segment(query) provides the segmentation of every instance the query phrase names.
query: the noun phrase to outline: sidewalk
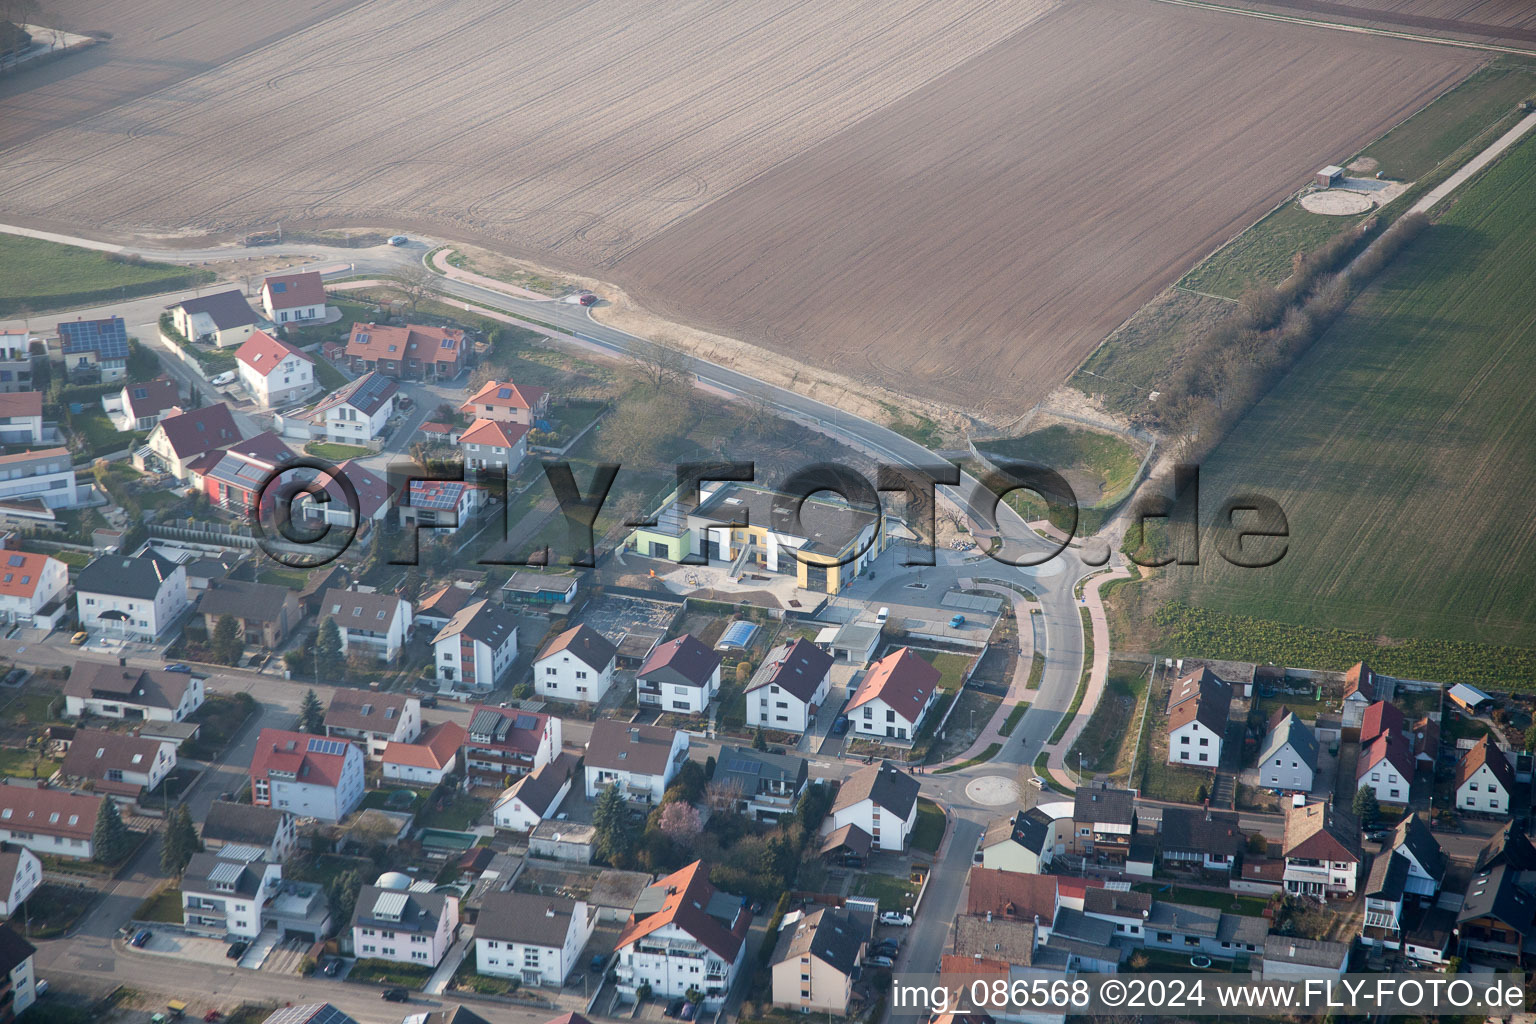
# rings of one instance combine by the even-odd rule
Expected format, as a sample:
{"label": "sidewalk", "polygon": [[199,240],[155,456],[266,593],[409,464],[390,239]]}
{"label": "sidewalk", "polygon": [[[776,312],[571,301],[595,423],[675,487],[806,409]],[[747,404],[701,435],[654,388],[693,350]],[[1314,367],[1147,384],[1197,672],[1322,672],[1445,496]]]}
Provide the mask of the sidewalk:
{"label": "sidewalk", "polygon": [[442,960],[422,989],[425,994],[439,995],[443,993],[467,954],[473,941],[473,925],[462,925],[457,939],[445,954]]}
{"label": "sidewalk", "polygon": [[1048,755],[1047,768],[1053,781],[1073,793],[1078,785],[1064,768],[1065,756],[1081,734],[1096,708],[1106,684],[1111,651],[1107,622],[1100,592],[1102,585],[1112,580],[1131,578],[1131,573],[1122,566],[1092,577],[1084,585],[1084,601],[1089,609],[1093,643],[1093,659],[1083,700],[1076,715],[1059,742],[1046,748]]}
{"label": "sidewalk", "polygon": [[449,278],[532,301],[552,302],[557,300],[551,297],[498,280],[455,267],[448,262],[448,258],[454,251],[451,246],[445,246],[436,250],[431,259],[431,269]]}

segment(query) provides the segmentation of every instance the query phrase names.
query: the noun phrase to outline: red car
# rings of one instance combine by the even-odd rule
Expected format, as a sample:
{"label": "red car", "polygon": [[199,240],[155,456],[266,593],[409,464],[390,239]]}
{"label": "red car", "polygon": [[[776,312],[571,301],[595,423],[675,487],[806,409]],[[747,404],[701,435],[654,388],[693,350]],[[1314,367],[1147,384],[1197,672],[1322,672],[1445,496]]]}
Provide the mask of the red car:
{"label": "red car", "polygon": [[599,298],[593,293],[588,292],[580,295],[579,300],[580,305],[588,307],[595,305]]}

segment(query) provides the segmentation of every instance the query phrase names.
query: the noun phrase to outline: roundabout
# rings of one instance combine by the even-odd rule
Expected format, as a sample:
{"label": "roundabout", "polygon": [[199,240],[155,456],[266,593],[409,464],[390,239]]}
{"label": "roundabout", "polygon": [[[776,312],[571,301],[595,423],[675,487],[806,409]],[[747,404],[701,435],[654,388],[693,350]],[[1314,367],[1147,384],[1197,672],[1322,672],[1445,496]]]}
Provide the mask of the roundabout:
{"label": "roundabout", "polygon": [[1001,776],[983,776],[968,783],[965,790],[966,794],[974,803],[984,806],[1000,806],[1019,802],[1020,793],[1017,784],[1011,779]]}

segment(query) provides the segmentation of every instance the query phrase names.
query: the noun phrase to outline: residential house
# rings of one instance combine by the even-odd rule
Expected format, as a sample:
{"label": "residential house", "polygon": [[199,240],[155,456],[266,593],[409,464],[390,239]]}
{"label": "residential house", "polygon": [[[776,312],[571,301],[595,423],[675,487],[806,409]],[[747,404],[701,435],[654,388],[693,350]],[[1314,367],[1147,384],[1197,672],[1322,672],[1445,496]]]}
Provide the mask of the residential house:
{"label": "residential house", "polygon": [[161,376],[145,382],[126,384],[116,396],[103,396],[103,405],[109,417],[121,432],[152,431],[166,414],[181,411],[181,401],[177,383],[168,376]]}
{"label": "residential house", "polygon": [[200,834],[206,849],[216,851],[228,845],[257,847],[262,850],[264,858],[271,863],[284,863],[295,849],[297,842],[296,819],[292,812],[269,806],[258,806],[217,799],[211,805],[203,820]]}
{"label": "residential house", "polygon": [[442,585],[428,592],[419,599],[413,614],[413,623],[418,629],[430,631],[433,635],[447,625],[458,612],[477,599],[477,589],[451,582]]}
{"label": "residential house", "polygon": [[915,740],[927,713],[938,697],[941,674],[933,665],[907,647],[901,647],[887,654],[871,666],[845,709],[855,735],[899,742]]}
{"label": "residential house", "polygon": [[836,909],[823,907],[801,917],[794,925],[780,930],[772,959],[772,1000],[774,1004],[803,1013],[822,1012],[840,1017],[846,1016],[853,991],[853,983],[859,976],[869,937],[868,928],[852,915]]}
{"label": "residential house", "polygon": [[970,871],[965,914],[972,917],[990,915],[996,918],[1025,921],[1040,920],[1048,930],[1060,907],[1060,883],[1064,877],[1049,874],[1039,875],[975,866]]}
{"label": "residential house", "polygon": [[1536,897],[1521,883],[1520,872],[1506,864],[1476,872],[1469,884],[1461,907],[1456,917],[1457,952],[1463,958],[1472,957],[1482,963],[1506,967],[1527,966],[1531,957],[1526,947],[1536,930]]}
{"label": "residential house", "polygon": [[373,591],[333,589],[327,591],[321,605],[320,618],[334,621],[340,632],[343,654],[363,653],[393,664],[407,639],[412,620],[411,604],[399,596]]}
{"label": "residential house", "polygon": [[0,392],[0,444],[40,444],[44,441],[43,424],[42,393],[37,391],[21,391],[17,392]]}
{"label": "residential house", "polygon": [[268,485],[296,456],[277,434],[267,431],[245,440],[238,441],[223,449],[212,450],[188,462],[185,467],[188,481],[194,489],[203,491],[212,505],[240,517],[247,517],[260,501],[265,501],[267,511],[272,511],[279,499],[277,491],[267,491]]}
{"label": "residential house", "polygon": [[[1000,917],[961,916],[955,919],[949,957],[971,961],[968,969],[990,960],[1018,967],[1033,967],[1041,945],[1050,931],[1050,922],[1043,922],[1043,928],[1034,921]],[[1099,973],[1100,967],[1090,968]]]}
{"label": "residential house", "polygon": [[1374,859],[1367,877],[1364,891],[1365,903],[1360,936],[1362,944],[1367,946],[1378,945],[1392,949],[1400,948],[1405,915],[1406,879],[1409,864],[1405,858],[1384,853]]}
{"label": "residential house", "polygon": [[237,288],[225,291],[188,299],[174,305],[170,309],[174,327],[181,335],[191,341],[223,348],[241,344],[253,334],[261,318],[250,306],[245,297]]}
{"label": "residential house", "polygon": [[562,748],[562,721],[557,717],[515,709],[477,705],[472,712],[463,751],[466,777],[470,785],[506,787],[516,778],[548,764],[558,756]]}
{"label": "residential house", "polygon": [[1367,706],[1362,715],[1359,739],[1362,748],[1380,736],[1390,734],[1403,734],[1406,724],[1404,714],[1392,703],[1385,701],[1377,701]]}
{"label": "residential house", "polygon": [[686,633],[654,647],[642,664],[636,676],[636,697],[639,705],[656,707],[683,714],[702,714],[720,689],[722,656],[690,634]]}
{"label": "residential house", "polygon": [[1110,788],[1106,785],[1079,787],[1075,792],[1073,820],[1077,831],[1077,845],[1085,857],[1122,863],[1128,855],[1138,824],[1133,791]]}
{"label": "residential house", "polygon": [[175,745],[167,741],[150,739],[132,734],[98,729],[81,728],[76,730],[59,770],[59,775],[74,786],[110,796],[130,805],[139,801],[161,784],[177,764]]}
{"label": "residential house", "polygon": [[318,495],[303,494],[298,500],[295,514],[308,519],[346,528],[358,528],[359,536],[365,539],[370,535],[374,524],[382,522],[393,508],[393,492],[384,474],[379,474],[353,460],[346,460],[326,473],[318,474],[316,478],[324,492],[324,500],[319,500]]}
{"label": "residential house", "polygon": [[296,402],[311,393],[316,387],[313,358],[263,331],[256,331],[236,352],[236,368],[241,382],[261,409],[273,409]]}
{"label": "residential house", "polygon": [[389,693],[339,687],[334,692],[324,720],[325,736],[355,742],[363,749],[366,759],[372,761],[380,760],[387,745],[394,743],[411,744],[421,735],[423,726],[420,700],[404,693]]}
{"label": "residential house", "polygon": [[350,742],[265,727],[259,734],[249,771],[252,787],[252,803],[257,806],[272,807],[334,823],[342,819],[361,803],[364,792],[364,758],[361,750]]}
{"label": "residential house", "polygon": [[34,963],[35,947],[15,929],[0,929],[0,1024],[8,1024],[29,1009],[38,997]]}
{"label": "residential house", "polygon": [[306,271],[291,274],[270,276],[264,280],[261,291],[262,308],[268,320],[280,325],[324,319],[326,312],[326,296],[320,272]]}
{"label": "residential house", "polygon": [[523,986],[563,987],[568,977],[584,969],[579,957],[595,930],[596,912],[584,900],[509,891],[489,893],[483,901],[475,927],[475,968],[477,974],[517,979]]}
{"label": "residential house", "polygon": [[1168,950],[1184,955],[1196,954],[1227,959],[1264,954],[1267,947],[1268,922],[1261,917],[1224,913],[1210,907],[1187,905],[1153,900],[1145,923],[1145,945],[1150,948]]}
{"label": "residential house", "polygon": [[876,849],[901,852],[905,850],[912,829],[916,822],[919,784],[916,778],[889,761],[856,769],[841,785],[831,812],[831,827],[836,829],[846,825],[856,825],[870,836]]}
{"label": "residential house", "polygon": [[1238,815],[1234,812],[1191,807],[1169,806],[1163,808],[1160,829],[1161,851],[1164,865],[1230,874],[1246,842],[1239,826]]}
{"label": "residential house", "polygon": [[1473,747],[1463,755],[1457,766],[1455,807],[1459,810],[1508,816],[1511,811],[1515,780],[1514,772],[1503,752],[1492,744],[1488,735],[1484,734]]}
{"label": "residential house", "polygon": [[984,832],[981,842],[981,863],[985,868],[1040,874],[1048,867],[1059,843],[1066,841],[1058,833],[1058,821],[1038,807],[1018,811],[1011,817],[996,818]]}
{"label": "residential house", "polygon": [[1411,724],[1408,730],[1408,738],[1417,763],[1422,767],[1432,768],[1439,756],[1440,738],[1440,725],[1426,714]]}
{"label": "residential house", "polygon": [[1228,721],[1232,691],[1231,686],[1217,677],[1208,667],[1203,667],[1176,680],[1172,686],[1168,714],[1168,763],[1213,769],[1220,765],[1222,745]]}
{"label": "residential house", "polygon": [[0,619],[7,623],[53,627],[62,616],[68,584],[68,569],[64,562],[45,554],[11,550],[0,550]]}
{"label": "residential house", "polygon": [[576,774],[580,758],[574,753],[562,751],[555,759],[520,777],[499,796],[493,807],[493,820],[496,828],[520,832],[531,832],[540,822],[553,816],[568,794]]}
{"label": "residential house", "polygon": [[573,604],[578,592],[580,577],[574,573],[563,574],[523,571],[514,571],[501,589],[502,604],[513,605],[525,604],[555,609]]}
{"label": "residential house", "polygon": [[566,630],[554,637],[536,657],[533,668],[535,693],[541,697],[572,702],[595,703],[601,701],[611,684],[617,651],[615,645],[589,626],[582,624]]}
{"label": "residential house", "polygon": [[374,372],[368,372],[333,391],[309,410],[305,417],[311,424],[311,434],[333,442],[364,446],[370,441],[381,436],[394,412],[398,386],[395,380]]}
{"label": "residential house", "polygon": [[189,603],[185,568],[151,551],[138,556],[104,555],[94,560],[81,570],[76,581],[77,616],[81,628],[89,632],[152,642],[178,624]]}
{"label": "residential house", "polygon": [[[356,1020],[328,1003],[310,1003],[312,1004],[289,1005],[275,1010],[266,1017],[262,1024],[359,1024]],[[447,1016],[444,1011],[429,1016]],[[414,1022],[413,1018],[407,1018],[408,1021]]]}
{"label": "residential house", "polygon": [[[359,957],[435,967],[447,952],[456,936],[460,919],[458,897],[448,893],[418,890],[417,885],[406,889],[383,888],[377,885],[364,885],[358,895],[351,923],[353,949]],[[430,883],[418,883],[423,888],[430,889]]]}
{"label": "residential house", "polygon": [[489,493],[484,486],[463,481],[411,480],[398,507],[402,526],[407,528],[440,529],[451,533],[468,524],[489,501]]}
{"label": "residential house", "polygon": [[1357,787],[1369,786],[1380,803],[1403,805],[1408,803],[1416,762],[1407,742],[1399,730],[1380,733],[1368,745],[1363,743],[1357,763]]}
{"label": "residential house", "polygon": [[35,502],[45,509],[71,508],[79,503],[76,476],[69,450],[63,446],[0,455],[0,502],[11,504]]}
{"label": "residential house", "polygon": [[9,918],[20,910],[21,906],[42,883],[43,875],[41,861],[30,849],[11,842],[0,842],[0,915]]}
{"label": "residential house", "polygon": [[466,341],[462,329],[417,325],[391,326],[368,323],[353,324],[343,355],[355,372],[375,371],[390,377],[413,380],[447,380],[457,377],[465,365]]}
{"label": "residential house", "polygon": [[461,412],[475,419],[511,423],[531,428],[537,420],[547,415],[550,394],[546,389],[494,380],[490,380],[459,407]]}
{"label": "residential house", "polygon": [[165,471],[182,482],[188,479],[188,465],[208,452],[235,444],[243,439],[227,406],[221,403],[199,409],[163,416],[150,433],[145,446],[134,453],[134,465],[142,471]]}
{"label": "residential house", "polygon": [[275,650],[279,649],[302,618],[297,594],[289,587],[235,580],[222,580],[214,583],[200,592],[196,610],[210,639],[214,636],[219,620],[226,615],[231,616],[240,628],[242,641]]}
{"label": "residential house", "polygon": [[444,692],[456,690],[477,693],[491,691],[515,663],[518,653],[518,632],[514,616],[500,605],[481,598],[463,607],[434,635],[433,644],[438,686]]}
{"label": "residential house", "polygon": [[1399,824],[1390,843],[1374,860],[1365,886],[1365,909],[1361,937],[1362,943],[1396,949],[1401,948],[1405,935],[1423,917],[1418,911],[1435,900],[1446,870],[1446,859],[1428,827],[1417,814],[1411,814]]}
{"label": "residential house", "polygon": [[1303,982],[1311,979],[1336,981],[1342,977],[1347,967],[1349,952],[1349,944],[1323,940],[1315,940],[1299,937],[1275,936],[1266,944],[1261,966],[1261,976],[1263,981]]}
{"label": "residential house", "polygon": [[1340,895],[1351,900],[1358,887],[1362,854],[1358,822],[1350,815],[1334,808],[1330,803],[1320,802],[1287,809],[1284,842],[1284,884],[1288,892],[1310,896]]}
{"label": "residential house", "polygon": [[191,933],[212,936],[226,941],[255,939],[263,930],[263,908],[278,892],[282,882],[282,863],[264,860],[259,846],[226,846],[217,852],[195,852],[188,863],[180,884],[184,927]]}
{"label": "residential house", "polygon": [[436,786],[455,770],[459,751],[468,732],[457,723],[446,721],[425,728],[416,742],[403,742],[391,741],[386,744],[380,757],[382,776],[395,781]]}
{"label": "residential house", "polygon": [[90,860],[94,854],[93,838],[97,818],[104,796],[75,793],[59,789],[0,783],[0,840],[22,846],[38,854],[47,854],[68,859]]}
{"label": "residential house", "polygon": [[1154,902],[1150,893],[1094,887],[1085,892],[1082,913],[1088,917],[1104,921],[1112,925],[1116,940],[1138,943],[1146,938],[1146,924],[1152,913]]}
{"label": "residential house", "polygon": [[1523,822],[1513,821],[1506,825],[1487,842],[1479,852],[1474,865],[1477,873],[1497,866],[1506,865],[1518,872],[1536,872],[1536,842],[1532,841]]}
{"label": "residential house", "polygon": [[615,718],[600,718],[594,723],[587,749],[584,768],[586,796],[593,800],[604,790],[615,784],[627,799],[647,804],[660,804],[665,791],[681,766],[688,758],[689,736],[687,732],[654,725],[632,724]]}
{"label": "residential house", "polygon": [[655,882],[642,892],[617,942],[615,970],[619,992],[633,995],[640,986],[648,985],[653,995],[666,999],[682,997],[695,988],[703,992],[702,1009],[718,1012],[743,963],[751,916],[740,897],[719,892],[709,883],[705,866],[698,861]]}
{"label": "residential house", "polygon": [[756,821],[777,821],[783,816],[794,812],[808,782],[808,765],[805,759],[792,754],[780,754],[739,746],[722,746],[717,760],[714,781],[729,787],[739,794],[740,807]]}
{"label": "residential house", "polygon": [[504,470],[509,477],[518,472],[527,454],[527,436],[530,428],[515,423],[486,419],[477,419],[460,435],[459,444],[466,471]]}
{"label": "residential house", "polygon": [[1278,721],[1269,729],[1258,762],[1261,787],[1285,791],[1310,793],[1314,784],[1318,755],[1318,744],[1316,736],[1311,727],[1292,712],[1286,710],[1278,714]]}
{"label": "residential house", "polygon": [[826,704],[833,658],[804,637],[774,648],[763,661],[746,687],[746,718],[749,726],[791,733],[803,733],[813,729],[818,711]]}
{"label": "residential house", "polygon": [[97,378],[102,382],[122,380],[126,376],[129,346],[125,323],[121,317],[113,316],[107,318],[87,321],[59,322],[57,330],[66,376],[73,381],[81,377]]}
{"label": "residential house", "polygon": [[28,391],[33,389],[33,376],[32,339],[29,332],[0,328],[0,392]]}
{"label": "residential house", "polygon": [[1384,682],[1365,662],[1358,662],[1344,673],[1344,688],[1342,724],[1344,728],[1360,728],[1365,710],[1371,705],[1384,697],[1387,689]]}
{"label": "residential house", "polygon": [[82,658],[75,661],[63,689],[65,700],[64,717],[77,718],[85,714],[126,720],[183,721],[203,704],[205,694],[204,677],[196,673],[174,673],[159,669],[143,669],[110,662]]}

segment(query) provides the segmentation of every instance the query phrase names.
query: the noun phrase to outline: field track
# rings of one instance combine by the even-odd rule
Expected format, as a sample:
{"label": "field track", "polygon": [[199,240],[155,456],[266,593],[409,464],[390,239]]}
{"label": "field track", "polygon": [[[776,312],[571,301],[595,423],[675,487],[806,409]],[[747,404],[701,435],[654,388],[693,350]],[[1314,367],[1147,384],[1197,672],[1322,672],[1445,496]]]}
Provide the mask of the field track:
{"label": "field track", "polygon": [[1307,16],[1343,23],[1536,49],[1536,6],[1528,0],[1348,0],[1215,0],[1230,6]]}
{"label": "field track", "polygon": [[1026,406],[1057,384],[1106,332],[1193,262],[1327,163],[1353,151],[1468,72],[1478,54],[1133,0],[860,0],[847,4],[638,0],[600,12],[577,0],[325,3],[301,11],[298,0],[256,0],[183,24],[170,0],[124,11],[101,0],[61,0],[69,25],[118,33],[100,52],[0,86],[0,218],[108,233],[233,232],[277,222],[403,227],[487,242],[521,258],[615,282],[659,314],[904,392],[995,415]]}

